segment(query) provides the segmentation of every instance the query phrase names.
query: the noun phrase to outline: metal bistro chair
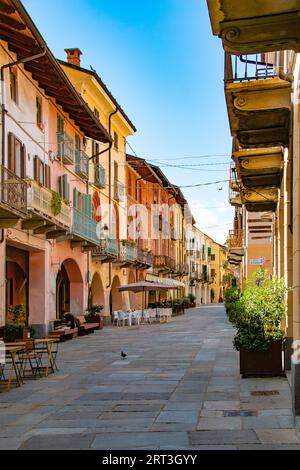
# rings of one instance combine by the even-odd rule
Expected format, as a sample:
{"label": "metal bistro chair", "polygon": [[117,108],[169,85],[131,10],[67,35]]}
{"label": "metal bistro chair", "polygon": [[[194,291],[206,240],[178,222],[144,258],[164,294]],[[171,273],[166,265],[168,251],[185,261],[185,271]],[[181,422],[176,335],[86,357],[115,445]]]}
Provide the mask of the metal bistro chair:
{"label": "metal bistro chair", "polygon": [[34,339],[26,340],[26,345],[24,351],[19,354],[18,361],[20,365],[20,373],[22,378],[32,378],[36,379],[37,377],[41,377],[42,357],[42,352],[35,347]]}

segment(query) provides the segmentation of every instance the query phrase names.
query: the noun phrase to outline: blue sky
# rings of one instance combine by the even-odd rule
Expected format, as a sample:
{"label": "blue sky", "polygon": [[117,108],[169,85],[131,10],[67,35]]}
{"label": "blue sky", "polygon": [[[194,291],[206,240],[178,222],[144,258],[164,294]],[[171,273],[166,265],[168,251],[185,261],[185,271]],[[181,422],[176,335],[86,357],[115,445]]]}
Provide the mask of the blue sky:
{"label": "blue sky", "polygon": [[[192,166],[188,169],[160,165],[171,182],[182,186],[228,179],[228,167],[225,163],[230,161],[231,142],[223,89],[223,52],[220,40],[212,35],[207,8],[205,0],[23,0],[23,3],[56,57],[65,60],[64,48],[79,47],[83,53],[82,66],[89,68],[92,64],[137,128],[137,134],[130,139],[131,146],[139,156],[169,165],[194,165],[215,163],[218,165]],[[228,182],[216,185],[182,189],[191,206],[199,227],[219,242],[224,244],[234,212],[228,204]],[[207,158],[189,158],[204,155],[212,155]]]}

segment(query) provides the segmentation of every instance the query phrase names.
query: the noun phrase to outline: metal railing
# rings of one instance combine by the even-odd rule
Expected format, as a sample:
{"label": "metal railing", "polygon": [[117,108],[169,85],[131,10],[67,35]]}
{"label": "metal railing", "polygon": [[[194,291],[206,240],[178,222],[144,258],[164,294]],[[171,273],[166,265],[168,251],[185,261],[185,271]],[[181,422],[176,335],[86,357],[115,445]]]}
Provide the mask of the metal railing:
{"label": "metal railing", "polygon": [[134,263],[137,259],[137,247],[125,241],[122,241],[120,244],[120,257],[119,255],[120,260],[126,262],[130,262]]}
{"label": "metal railing", "polygon": [[74,142],[72,138],[66,133],[57,133],[57,156],[60,157],[65,164],[73,164],[74,162]]}
{"label": "metal railing", "polygon": [[153,255],[150,253],[146,252],[140,248],[137,248],[137,261],[142,264],[149,266],[152,266],[153,264]]}
{"label": "metal railing", "polygon": [[75,161],[76,161],[75,166],[75,170],[76,174],[77,174],[84,178],[88,178],[89,172],[89,157],[81,150],[76,150],[75,153],[76,156]]}
{"label": "metal railing", "polygon": [[157,269],[165,269],[175,271],[176,269],[176,264],[174,259],[164,255],[157,255],[159,256],[154,256],[153,265],[154,268]]}
{"label": "metal railing", "polygon": [[53,191],[49,189],[39,185],[36,181],[32,180],[28,184],[28,210],[39,214],[43,216],[47,219],[49,219],[58,224],[67,227],[71,227],[71,209],[62,199],[60,212],[56,214],[53,209]]}
{"label": "metal railing", "polygon": [[102,165],[101,165],[97,163],[97,164],[94,165],[94,185],[95,185],[99,188],[105,188],[106,184],[106,177],[105,170]]}
{"label": "metal railing", "polygon": [[273,78],[278,75],[275,65],[271,62],[271,58],[275,53],[265,54],[255,54],[238,56],[225,52],[225,83],[235,83],[252,81],[257,80],[261,80]]}
{"label": "metal railing", "polygon": [[98,245],[99,241],[96,228],[97,228],[97,224],[95,220],[74,207],[73,210],[73,222],[72,233],[86,240]]}
{"label": "metal railing", "polygon": [[17,176],[12,172],[3,166],[0,165],[0,173],[1,177],[0,182],[0,193],[1,203],[6,205],[10,208],[25,213],[27,212],[27,186],[26,182]]}
{"label": "metal railing", "polygon": [[125,192],[125,189],[124,184],[119,182],[120,181],[115,180],[114,183],[114,198],[116,201],[120,201],[123,200]]}
{"label": "metal railing", "polygon": [[101,256],[99,257],[105,256],[109,256],[117,258],[119,254],[119,244],[117,239],[101,239],[99,242],[99,246],[95,247],[92,251],[92,256],[96,257]]}
{"label": "metal railing", "polygon": [[230,166],[229,185],[229,202],[233,202],[232,201],[237,199],[240,195],[239,188],[239,183],[237,177],[236,167],[234,161],[231,161]]}
{"label": "metal railing", "polygon": [[234,230],[230,230],[229,233],[227,241],[228,248],[241,248],[245,245],[244,244],[245,231],[241,229],[238,229]]}

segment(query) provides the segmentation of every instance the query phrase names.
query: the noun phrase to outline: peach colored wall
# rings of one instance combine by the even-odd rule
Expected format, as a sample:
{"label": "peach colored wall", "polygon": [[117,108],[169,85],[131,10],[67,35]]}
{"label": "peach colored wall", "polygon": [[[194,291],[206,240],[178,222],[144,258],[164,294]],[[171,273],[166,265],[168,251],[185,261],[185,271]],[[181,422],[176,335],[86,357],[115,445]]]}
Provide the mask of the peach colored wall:
{"label": "peach colored wall", "polygon": [[0,244],[0,326],[3,326],[5,323],[5,243],[1,243],[3,244]]}
{"label": "peach colored wall", "polygon": [[267,262],[262,267],[267,270],[271,275],[273,272],[273,246],[270,244],[256,244],[254,245],[249,245],[247,251],[247,269],[246,278],[250,277],[252,273],[256,271],[259,266],[255,265],[250,265],[250,259],[255,259],[265,257]]}
{"label": "peach colored wall", "polygon": [[30,307],[29,324],[39,325],[40,324],[46,324],[49,317],[49,308],[48,293],[46,288],[47,284],[46,276],[48,273],[45,260],[49,257],[46,257],[45,252],[38,252],[36,253],[30,253],[29,260],[29,303]]}

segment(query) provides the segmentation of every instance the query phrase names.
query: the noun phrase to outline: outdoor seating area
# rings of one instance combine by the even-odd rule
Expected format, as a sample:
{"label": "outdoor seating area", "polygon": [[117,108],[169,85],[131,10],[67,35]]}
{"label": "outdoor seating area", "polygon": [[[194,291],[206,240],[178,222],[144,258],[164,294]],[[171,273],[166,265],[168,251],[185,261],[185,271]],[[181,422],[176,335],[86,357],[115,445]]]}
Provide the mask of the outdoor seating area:
{"label": "outdoor seating area", "polygon": [[128,326],[144,324],[151,324],[155,322],[161,323],[170,321],[172,316],[172,308],[149,308],[142,310],[130,310],[126,311],[118,310],[113,312],[113,325],[120,326]]}
{"label": "outdoor seating area", "polygon": [[9,391],[13,386],[18,387],[22,386],[26,380],[35,379],[47,376],[51,373],[58,371],[57,360],[59,338],[47,337],[39,339],[17,340],[14,342],[5,342],[1,341],[0,346],[0,391]]}

